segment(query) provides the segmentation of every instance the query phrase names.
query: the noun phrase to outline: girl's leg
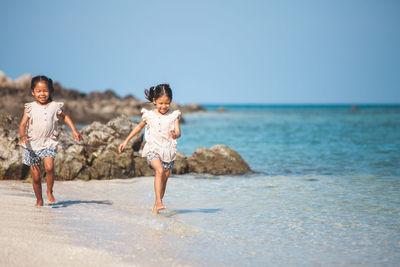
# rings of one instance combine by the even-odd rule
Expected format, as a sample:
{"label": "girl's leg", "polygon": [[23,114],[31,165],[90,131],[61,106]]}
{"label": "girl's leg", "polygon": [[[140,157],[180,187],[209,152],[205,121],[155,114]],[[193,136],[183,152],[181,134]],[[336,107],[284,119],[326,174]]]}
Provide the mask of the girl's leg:
{"label": "girl's leg", "polygon": [[56,203],[55,199],[53,195],[54,175],[54,159],[51,157],[45,157],[43,160],[44,168],[46,173],[47,191],[47,196],[50,203]]}
{"label": "girl's leg", "polygon": [[153,158],[150,163],[152,167],[155,171],[155,175],[154,186],[156,199],[155,203],[153,207],[153,213],[158,214],[159,210],[162,210],[166,208],[163,204],[162,201],[162,191],[163,183],[164,169],[159,158]]}
{"label": "girl's leg", "polygon": [[163,199],[166,189],[167,182],[170,172],[170,170],[164,170],[164,174],[162,178],[163,178],[162,181],[161,199]]}
{"label": "girl's leg", "polygon": [[32,178],[32,183],[35,195],[37,199],[36,206],[43,206],[42,191],[41,181],[40,172],[40,167],[37,165],[32,165],[30,167]]}

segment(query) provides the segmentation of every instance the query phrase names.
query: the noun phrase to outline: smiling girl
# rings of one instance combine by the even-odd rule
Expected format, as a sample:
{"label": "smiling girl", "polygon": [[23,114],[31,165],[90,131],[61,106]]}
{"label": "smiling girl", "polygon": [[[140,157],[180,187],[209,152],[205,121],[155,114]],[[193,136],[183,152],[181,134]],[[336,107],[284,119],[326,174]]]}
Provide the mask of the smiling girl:
{"label": "smiling girl", "polygon": [[154,186],[156,199],[152,210],[155,215],[161,210],[166,209],[162,202],[166,187],[167,182],[171,169],[173,168],[177,150],[177,140],[181,135],[179,120],[181,113],[179,110],[171,111],[170,106],[172,99],[172,91],[168,84],[160,84],[145,91],[146,99],[154,104],[154,109],[150,110],[142,109],[142,119],[138,125],[134,128],[125,140],[119,145],[119,152],[122,152],[130,140],[146,126],[145,137],[146,143],[143,149],[142,156],[147,158],[148,165],[155,170],[155,175]]}
{"label": "smiling girl", "polygon": [[46,174],[47,190],[47,196],[50,203],[56,203],[53,195],[54,173],[54,162],[57,145],[57,122],[59,118],[63,119],[67,125],[71,128],[74,137],[77,141],[81,141],[81,136],[69,116],[62,111],[63,103],[52,101],[52,95],[54,91],[52,80],[45,76],[34,76],[31,82],[31,93],[35,97],[35,101],[25,104],[25,110],[19,127],[20,139],[19,143],[24,147],[23,160],[24,164],[30,166],[32,177],[32,182],[35,195],[37,199],[36,206],[42,206],[43,204],[40,168],[39,166],[42,160]]}

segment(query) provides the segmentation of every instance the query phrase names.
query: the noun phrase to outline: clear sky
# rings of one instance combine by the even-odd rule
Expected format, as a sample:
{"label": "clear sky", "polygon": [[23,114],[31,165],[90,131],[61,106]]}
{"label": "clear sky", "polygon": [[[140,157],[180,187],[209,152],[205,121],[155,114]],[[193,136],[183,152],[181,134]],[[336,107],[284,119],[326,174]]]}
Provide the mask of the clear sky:
{"label": "clear sky", "polygon": [[157,83],[170,83],[174,93],[174,100],[181,104],[202,103],[400,103],[400,0],[314,0],[273,1],[263,0],[198,0],[165,1],[145,0],[82,1],[74,0],[62,1],[2,0],[0,4],[0,70],[13,79],[25,73],[44,74],[59,82],[65,87],[87,92],[112,89],[122,96],[129,94],[144,100],[143,90]]}

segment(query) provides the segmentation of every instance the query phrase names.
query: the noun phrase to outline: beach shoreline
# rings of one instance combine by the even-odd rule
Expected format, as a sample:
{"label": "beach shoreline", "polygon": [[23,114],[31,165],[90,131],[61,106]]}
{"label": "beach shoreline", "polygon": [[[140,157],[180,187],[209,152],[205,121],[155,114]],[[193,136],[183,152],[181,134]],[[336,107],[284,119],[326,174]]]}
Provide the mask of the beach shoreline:
{"label": "beach shoreline", "polygon": [[[106,266],[116,261],[108,252],[85,247],[74,244],[74,240],[65,233],[54,220],[57,220],[52,213],[52,211],[48,204],[44,207],[34,207],[35,198],[30,184],[17,181],[1,181],[0,188],[2,199],[0,208],[1,212],[0,227],[0,244],[2,248],[1,252],[0,261],[0,266],[61,266],[76,266],[79,262],[83,263],[93,261],[93,265]],[[119,259],[118,263],[122,263]]]}
{"label": "beach shoreline", "polygon": [[[163,203],[168,207],[157,216],[150,211],[154,201],[154,175],[127,179],[55,181],[54,192],[58,205],[49,206],[34,208],[35,199],[31,184],[20,181],[0,181],[0,194],[5,195],[0,211],[3,250],[0,265],[15,266],[82,265],[79,250],[88,257],[84,265],[135,265],[242,266],[353,265],[374,266],[378,265],[398,266],[400,249],[399,200],[399,132],[399,109],[360,109],[356,111],[348,109],[298,109],[294,108],[266,109],[238,109],[222,113],[212,112],[187,116],[187,124],[182,125],[183,136],[179,150],[186,155],[192,154],[198,146],[211,147],[217,143],[226,143],[241,154],[255,172],[241,175],[217,175],[195,174],[171,175]],[[50,258],[43,252],[48,246],[58,247]],[[29,255],[32,245],[37,253]],[[219,130],[210,134],[211,127]],[[25,242],[30,246],[20,247]],[[250,128],[251,138],[246,132]]]}
{"label": "beach shoreline", "polygon": [[[94,196],[99,194],[98,189],[104,190],[115,183],[134,183],[135,178],[126,180],[100,181],[85,182],[81,181],[55,182],[55,196],[58,201],[55,205],[48,204],[46,197],[44,207],[34,207],[35,199],[31,184],[21,181],[0,181],[0,189],[2,200],[0,207],[0,244],[3,248],[0,253],[0,266],[130,266],[135,265],[146,266],[155,264],[160,266],[177,264],[190,265],[189,262],[174,255],[173,250],[166,242],[171,237],[163,225],[162,219],[152,218],[156,222],[150,227],[146,226],[144,222],[135,223],[136,216],[129,220],[129,215],[124,217],[117,211],[112,198],[115,197],[118,207],[119,199],[114,195],[115,191],[99,199]],[[141,211],[144,217],[151,218],[151,209]]]}

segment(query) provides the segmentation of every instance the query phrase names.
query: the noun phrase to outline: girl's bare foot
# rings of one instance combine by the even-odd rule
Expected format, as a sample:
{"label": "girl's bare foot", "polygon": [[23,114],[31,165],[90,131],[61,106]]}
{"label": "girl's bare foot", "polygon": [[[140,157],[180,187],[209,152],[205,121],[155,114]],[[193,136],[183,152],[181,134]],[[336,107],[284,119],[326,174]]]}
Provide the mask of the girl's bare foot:
{"label": "girl's bare foot", "polygon": [[35,206],[43,206],[43,201],[41,198],[39,201],[38,199]]}
{"label": "girl's bare foot", "polygon": [[152,209],[153,213],[157,215],[158,214],[160,210],[162,210],[166,209],[166,205],[165,207],[162,203],[155,203]]}
{"label": "girl's bare foot", "polygon": [[56,201],[52,193],[53,192],[47,191],[47,196],[50,203],[52,204],[56,203]]}

